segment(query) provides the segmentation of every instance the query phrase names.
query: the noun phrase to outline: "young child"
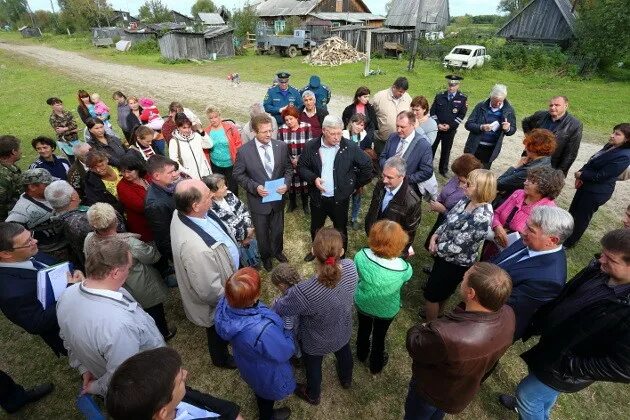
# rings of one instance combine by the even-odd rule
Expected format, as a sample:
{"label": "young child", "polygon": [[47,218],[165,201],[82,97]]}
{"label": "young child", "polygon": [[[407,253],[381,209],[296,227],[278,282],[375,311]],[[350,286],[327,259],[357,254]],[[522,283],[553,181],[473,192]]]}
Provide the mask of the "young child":
{"label": "young child", "polygon": [[130,149],[137,151],[141,155],[143,159],[148,161],[150,157],[156,154],[156,152],[152,146],[154,139],[156,134],[155,131],[147,126],[139,126],[137,128],[132,136]]}
{"label": "young child", "polygon": [[[301,278],[299,273],[294,267],[287,263],[280,263],[272,270],[270,278],[275,287],[285,295],[291,287],[299,283]],[[283,317],[284,327],[292,332],[295,344],[295,358],[301,358],[301,351],[297,335],[299,318],[298,316],[289,316]]]}
{"label": "young child", "polygon": [[109,121],[110,117],[110,112],[109,108],[102,100],[98,93],[94,93],[91,95],[91,99],[94,104],[94,110],[96,117],[102,120],[105,124],[107,126],[111,128],[111,122]]}
{"label": "young child", "polygon": [[159,110],[152,99],[148,98],[140,98],[139,104],[142,109],[140,117],[141,122],[154,130],[161,130],[164,120],[161,116]]}

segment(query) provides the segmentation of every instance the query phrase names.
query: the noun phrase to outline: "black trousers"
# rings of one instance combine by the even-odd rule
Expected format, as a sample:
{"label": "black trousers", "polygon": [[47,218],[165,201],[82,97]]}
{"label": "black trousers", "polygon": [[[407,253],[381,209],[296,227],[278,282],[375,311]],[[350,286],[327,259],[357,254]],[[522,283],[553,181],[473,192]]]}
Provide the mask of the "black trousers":
{"label": "black trousers", "polygon": [[209,351],[212,363],[216,366],[221,366],[225,365],[228,361],[230,357],[228,349],[228,342],[222,339],[217,333],[214,324],[213,326],[206,328],[208,349]]}
{"label": "black trousers", "polygon": [[15,383],[11,377],[3,371],[0,370],[0,406],[8,413],[13,413],[29,402],[29,398],[24,388],[20,385]]}
{"label": "black trousers", "polygon": [[[319,399],[321,392],[322,368],[323,356],[311,355],[304,352],[303,357],[306,372],[307,386],[307,394],[311,399],[315,400]],[[352,380],[353,360],[349,342],[340,349],[334,353],[336,358],[336,367],[339,380],[343,383],[350,383]]]}
{"label": "black trousers", "polygon": [[490,159],[494,151],[495,146],[479,145],[475,151],[474,156],[481,161],[485,169],[490,169],[491,165]]}
{"label": "black trousers", "polygon": [[573,216],[574,222],[574,228],[570,237],[565,240],[564,245],[566,247],[572,247],[578,242],[590,223],[592,217],[601,205],[605,204],[610,199],[611,195],[608,193],[600,194],[588,191],[584,191],[582,188],[577,189],[570,206],[569,213]]}
{"label": "black trousers", "polygon": [[167,322],[165,316],[164,306],[161,302],[160,304],[153,306],[149,308],[144,308],[145,312],[151,316],[155,322],[158,329],[165,338],[169,333]]}
{"label": "black trousers", "polygon": [[329,217],[333,223],[334,228],[338,230],[342,234],[344,250],[348,250],[347,235],[348,213],[350,199],[348,198],[340,202],[336,203],[334,197],[324,197],[322,196],[318,205],[315,205],[311,199],[311,221],[310,228],[312,241],[314,239],[316,234],[319,229],[324,226],[327,217]]}
{"label": "black trousers", "polygon": [[273,409],[275,401],[273,400],[268,400],[256,395],[256,400],[259,413],[259,420],[271,420],[273,416]]}
{"label": "black trousers", "polygon": [[239,189],[238,182],[234,178],[232,174],[233,172],[233,166],[227,167],[220,167],[211,162],[211,168],[214,173],[222,174],[226,179],[226,184],[229,190],[237,196],[238,196]]}
{"label": "black trousers", "polygon": [[[356,347],[357,358],[361,361],[366,360],[369,353],[370,359],[370,369],[372,373],[379,373],[383,368],[385,344],[385,340],[388,329],[394,318],[386,319],[378,318],[365,314],[357,310],[358,321],[358,325]],[[370,347],[370,337],[373,339]]]}
{"label": "black trousers", "polygon": [[440,173],[444,173],[448,172],[450,155],[456,130],[453,130],[446,131],[438,131],[436,139],[432,146],[432,150],[434,158],[436,154],[438,145],[441,143],[441,149],[438,170]]}
{"label": "black trousers", "polygon": [[262,260],[269,258],[275,257],[283,252],[284,210],[282,206],[279,210],[272,208],[271,213],[267,215],[259,214],[251,212],[251,217],[254,225],[256,238],[258,243],[259,253]]}
{"label": "black trousers", "polygon": [[437,217],[436,221],[427,236],[424,246],[428,252],[430,240],[433,235],[442,223],[443,224],[446,219],[446,213],[439,213]]}

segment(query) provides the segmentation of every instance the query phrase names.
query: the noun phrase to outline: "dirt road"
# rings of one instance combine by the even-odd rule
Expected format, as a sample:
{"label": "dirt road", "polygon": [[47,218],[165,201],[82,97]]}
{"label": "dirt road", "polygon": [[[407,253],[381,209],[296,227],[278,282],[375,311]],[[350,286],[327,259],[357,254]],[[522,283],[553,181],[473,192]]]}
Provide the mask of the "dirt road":
{"label": "dirt road", "polygon": [[[105,62],[85,57],[77,53],[41,46],[16,45],[0,42],[0,48],[5,51],[28,57],[42,66],[55,69],[79,81],[94,81],[106,86],[110,86],[112,91],[119,90],[139,96],[155,97],[163,110],[170,101],[179,100],[201,114],[205,105],[212,104],[223,110],[223,114],[242,122],[248,118],[248,106],[257,101],[262,101],[268,86],[259,83],[245,82],[236,87],[222,77],[203,76],[143,68]],[[617,225],[630,201],[630,182],[618,183],[614,196],[596,216],[594,225],[603,225],[603,229],[611,228],[610,224],[596,222],[606,220],[612,212]],[[523,133],[519,130],[516,134],[506,139],[500,156],[494,163],[492,169],[498,174],[517,161],[522,150]],[[601,146],[602,139],[596,139],[600,144],[590,143],[588,138],[583,140],[577,160],[572,167],[572,171],[578,170]],[[334,95],[329,107],[332,114],[340,115],[345,106],[353,101],[351,97]],[[567,184],[557,202],[566,209],[574,193],[572,173],[570,175]],[[462,152],[468,132],[460,126],[453,148],[452,156],[457,156]],[[412,88],[410,94],[421,94]],[[473,98],[472,104],[482,99]]]}

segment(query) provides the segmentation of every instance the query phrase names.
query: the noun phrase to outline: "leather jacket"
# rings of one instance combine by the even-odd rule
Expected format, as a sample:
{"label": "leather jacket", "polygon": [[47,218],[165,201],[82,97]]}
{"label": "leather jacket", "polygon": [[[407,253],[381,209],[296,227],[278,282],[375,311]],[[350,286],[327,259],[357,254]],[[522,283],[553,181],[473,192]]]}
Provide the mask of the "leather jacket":
{"label": "leather jacket", "polygon": [[515,316],[513,310],[505,304],[498,312],[468,312],[457,306],[450,314],[431,322],[413,327],[407,332],[406,347],[413,361],[412,373],[417,385],[416,392],[432,405],[450,414],[456,414],[464,410],[476,395],[487,372],[491,370],[498,360],[511,345],[515,328]]}
{"label": "leather jacket", "polygon": [[601,271],[599,263],[595,260],[571,280],[556,299],[541,307],[536,314],[524,340],[535,334],[541,334],[539,342],[529,350],[521,355],[532,373],[543,383],[561,392],[576,392],[585,388],[595,381],[604,381],[630,383],[630,292],[614,298],[608,298],[589,304],[563,321],[556,323],[550,317],[554,308],[565,299],[569,298],[587,282],[596,281],[607,275]]}

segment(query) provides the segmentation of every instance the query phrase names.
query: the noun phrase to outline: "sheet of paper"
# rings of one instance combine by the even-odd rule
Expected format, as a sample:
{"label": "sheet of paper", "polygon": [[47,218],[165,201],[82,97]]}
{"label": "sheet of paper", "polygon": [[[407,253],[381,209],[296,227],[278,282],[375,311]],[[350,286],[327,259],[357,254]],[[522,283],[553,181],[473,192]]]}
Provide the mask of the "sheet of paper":
{"label": "sheet of paper", "polygon": [[513,244],[515,242],[521,238],[520,233],[517,231],[507,234],[507,242],[506,247],[502,247],[495,242],[496,246],[502,251],[506,248]]}
{"label": "sheet of paper", "polygon": [[500,123],[498,121],[494,121],[489,125],[491,126],[491,130],[496,132],[499,128],[500,127]]}
{"label": "sheet of paper", "polygon": [[286,184],[284,178],[279,178],[274,180],[266,181],[264,187],[268,191],[268,195],[262,198],[262,202],[265,203],[279,201],[282,199],[282,195],[276,192],[276,190]]}
{"label": "sheet of paper", "polygon": [[69,272],[69,262],[64,262],[64,263],[53,266],[48,269],[48,275],[50,279],[56,302],[67,287],[68,280],[67,279],[67,275]]}
{"label": "sheet of paper", "polygon": [[176,415],[175,420],[190,420],[194,419],[217,418],[221,417],[217,414],[203,409],[182,401],[177,405],[176,410]]}

